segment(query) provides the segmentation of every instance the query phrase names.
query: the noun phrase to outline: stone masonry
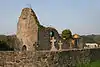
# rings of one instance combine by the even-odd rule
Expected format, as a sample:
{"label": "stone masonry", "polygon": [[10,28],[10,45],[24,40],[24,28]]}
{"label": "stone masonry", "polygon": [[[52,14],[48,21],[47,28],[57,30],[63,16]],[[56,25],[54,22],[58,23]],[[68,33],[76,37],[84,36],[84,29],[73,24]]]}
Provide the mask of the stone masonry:
{"label": "stone masonry", "polygon": [[19,49],[22,50],[34,51],[37,50],[50,50],[51,48],[50,36],[50,32],[54,32],[54,37],[56,40],[55,45],[56,49],[59,49],[58,43],[61,39],[63,43],[62,48],[66,49],[67,48],[69,47],[68,44],[64,43],[66,42],[64,41],[63,40],[59,35],[59,34],[55,28],[49,27],[44,27],[41,25],[40,24],[34,11],[30,8],[24,8],[23,10],[22,8],[21,17],[20,15],[19,20],[17,26],[17,34],[16,35],[20,42],[20,44]]}
{"label": "stone masonry", "polygon": [[38,51],[34,52],[30,51],[20,52],[22,51],[18,52],[9,52],[11,51],[2,52],[4,51],[0,52],[0,67],[77,67],[77,64],[88,64],[92,61],[100,60],[100,48],[97,49],[88,49],[78,50],[62,51],[63,52],[55,51],[57,52],[51,51],[53,52],[47,51]]}
{"label": "stone masonry", "polygon": [[20,45],[20,49],[21,51],[24,45],[25,50],[31,51],[35,51],[35,43],[37,42],[38,38],[38,27],[36,19],[37,21],[36,16],[35,14],[31,8],[24,8],[21,13],[21,17],[20,15],[17,27],[17,37],[19,40],[21,44]]}

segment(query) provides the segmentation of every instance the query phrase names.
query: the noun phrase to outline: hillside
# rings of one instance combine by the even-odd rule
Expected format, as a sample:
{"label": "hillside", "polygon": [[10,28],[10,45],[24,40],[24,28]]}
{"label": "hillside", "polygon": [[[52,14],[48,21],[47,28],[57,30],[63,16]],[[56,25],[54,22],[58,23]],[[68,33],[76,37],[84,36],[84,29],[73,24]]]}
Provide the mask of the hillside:
{"label": "hillside", "polygon": [[83,39],[85,43],[92,43],[97,42],[95,43],[100,44],[100,35],[95,35],[91,34],[93,35],[83,35],[81,36]]}

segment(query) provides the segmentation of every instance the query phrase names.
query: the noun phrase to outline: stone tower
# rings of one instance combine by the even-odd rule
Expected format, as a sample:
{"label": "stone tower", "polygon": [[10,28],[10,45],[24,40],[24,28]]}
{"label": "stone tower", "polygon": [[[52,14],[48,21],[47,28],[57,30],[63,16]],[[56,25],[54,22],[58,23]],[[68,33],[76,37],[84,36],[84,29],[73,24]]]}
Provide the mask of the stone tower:
{"label": "stone tower", "polygon": [[19,20],[17,26],[17,37],[19,40],[21,44],[20,45],[20,49],[24,51],[25,50],[31,51],[35,51],[35,44],[37,43],[38,37],[38,22],[37,24],[38,21],[36,16],[34,12],[31,8],[24,8],[23,10],[22,8],[21,17],[20,15]]}

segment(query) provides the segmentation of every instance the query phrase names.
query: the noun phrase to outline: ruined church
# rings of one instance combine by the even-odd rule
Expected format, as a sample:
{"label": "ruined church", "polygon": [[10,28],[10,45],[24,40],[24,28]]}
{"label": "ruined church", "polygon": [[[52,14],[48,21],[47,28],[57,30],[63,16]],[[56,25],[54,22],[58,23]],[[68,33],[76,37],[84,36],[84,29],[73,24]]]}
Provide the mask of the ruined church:
{"label": "ruined church", "polygon": [[[0,40],[1,43],[2,48],[1,46],[0,51],[1,50],[8,50],[9,52],[9,49],[11,50],[18,51],[29,51],[44,50],[60,50],[64,49],[75,48],[79,47],[79,39],[80,39],[79,35],[75,34],[71,40],[70,41],[70,42],[67,41],[63,39],[55,28],[51,27],[45,27],[42,25],[40,23],[35,13],[32,9],[33,8],[23,8],[17,24],[17,28],[16,35],[14,35],[6,36],[6,40],[5,42],[7,43],[2,44],[2,40]],[[2,46],[2,45],[6,45],[6,47],[10,47],[9,48],[5,48],[5,46]]]}
{"label": "ruined church", "polygon": [[65,41],[59,36],[59,34],[55,28],[49,27],[45,27],[40,24],[36,15],[34,11],[30,8],[24,8],[23,10],[22,8],[21,17],[20,15],[19,20],[17,26],[17,31],[16,35],[18,39],[20,42],[20,47],[21,49],[19,50],[27,50],[31,51],[32,49],[32,51],[37,50],[50,50],[51,48],[51,44],[50,40],[53,36],[56,41],[54,44],[54,47],[55,45],[56,49],[60,49],[59,48],[58,44],[60,40],[61,41],[63,42],[62,48],[66,49],[69,48],[69,44],[68,46]]}

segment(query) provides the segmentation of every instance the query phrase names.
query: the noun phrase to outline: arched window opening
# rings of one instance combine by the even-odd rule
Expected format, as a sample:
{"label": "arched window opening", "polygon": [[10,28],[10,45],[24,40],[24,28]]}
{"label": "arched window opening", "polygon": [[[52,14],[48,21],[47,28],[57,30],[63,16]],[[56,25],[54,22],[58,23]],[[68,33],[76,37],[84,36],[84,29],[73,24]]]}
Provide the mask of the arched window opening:
{"label": "arched window opening", "polygon": [[54,32],[52,30],[50,33],[50,37],[54,37]]}

